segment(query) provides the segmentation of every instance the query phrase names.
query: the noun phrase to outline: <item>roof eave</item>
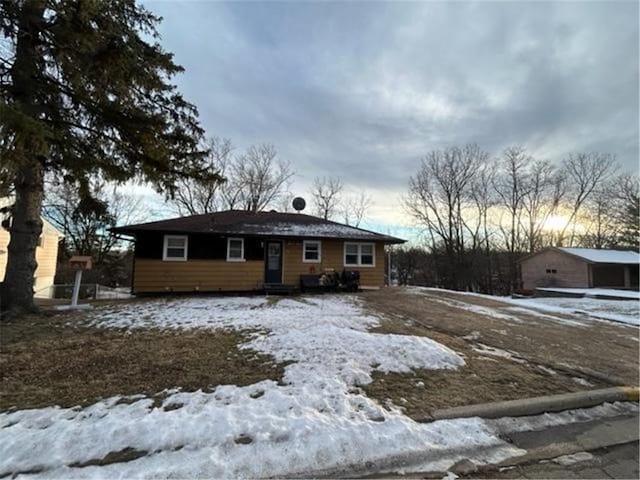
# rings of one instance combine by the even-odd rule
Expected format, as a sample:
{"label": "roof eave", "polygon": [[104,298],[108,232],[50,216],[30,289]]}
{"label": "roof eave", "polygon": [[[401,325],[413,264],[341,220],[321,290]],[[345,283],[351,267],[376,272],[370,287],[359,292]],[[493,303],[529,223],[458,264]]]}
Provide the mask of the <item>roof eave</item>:
{"label": "roof eave", "polygon": [[110,233],[133,236],[142,233],[170,234],[174,233],[178,234],[195,234],[221,236],[235,235],[253,237],[265,237],[302,240],[307,239],[372,242],[379,242],[387,244],[405,244],[407,240],[394,237],[382,236],[378,238],[364,238],[360,236],[337,236],[315,235],[293,235],[284,233],[270,232],[245,232],[229,230],[230,231],[212,232],[192,231],[184,230],[162,229],[139,229],[127,227],[115,227],[108,229]]}

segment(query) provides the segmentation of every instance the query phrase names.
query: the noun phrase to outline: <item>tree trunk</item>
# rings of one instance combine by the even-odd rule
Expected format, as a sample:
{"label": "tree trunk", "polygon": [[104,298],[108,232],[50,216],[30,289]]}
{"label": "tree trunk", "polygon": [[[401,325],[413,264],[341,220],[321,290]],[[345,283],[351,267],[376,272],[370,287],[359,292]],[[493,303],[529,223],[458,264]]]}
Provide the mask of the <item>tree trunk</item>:
{"label": "tree trunk", "polygon": [[[14,181],[15,193],[15,203],[12,210],[7,262],[0,300],[0,310],[11,315],[35,309],[33,298],[34,274],[37,267],[36,256],[37,243],[42,231],[41,213],[44,191],[44,161],[48,152],[42,133],[32,126],[24,132],[17,132],[13,147],[9,154],[17,165]],[[30,0],[23,3],[20,15],[14,64],[11,69],[12,87],[10,91],[11,102],[28,118],[36,122],[41,118],[41,109],[37,100],[39,65],[40,61],[38,47],[45,8],[45,3],[41,0]]]}
{"label": "tree trunk", "polygon": [[37,267],[36,256],[37,243],[42,231],[41,211],[43,199],[43,179],[42,168],[37,163],[30,168],[25,168],[19,173],[15,183],[16,189],[15,203],[12,212],[12,221],[10,229],[10,238],[5,276],[2,292],[2,310],[13,314],[36,310],[33,300],[34,274]]}

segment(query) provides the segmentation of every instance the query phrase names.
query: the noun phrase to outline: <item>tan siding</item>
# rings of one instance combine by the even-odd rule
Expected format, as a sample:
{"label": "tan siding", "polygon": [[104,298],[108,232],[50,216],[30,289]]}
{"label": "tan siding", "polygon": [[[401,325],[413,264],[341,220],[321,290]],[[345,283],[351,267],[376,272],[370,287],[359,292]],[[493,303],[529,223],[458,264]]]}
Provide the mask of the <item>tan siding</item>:
{"label": "tan siding", "polygon": [[57,235],[44,234],[42,240],[42,246],[37,248],[36,253],[36,260],[38,264],[38,267],[35,274],[36,277],[51,277],[55,276],[57,262],[58,246],[58,239]]}
{"label": "tan siding", "polygon": [[134,282],[134,291],[142,293],[149,292],[178,291],[237,291],[261,289],[263,285],[264,273],[264,261],[228,262],[221,260],[192,260],[181,262],[144,259],[137,259],[135,263]]}
{"label": "tan siding", "polygon": [[4,278],[8,253],[7,254],[9,240],[10,236],[7,231],[0,227],[0,280]]}
{"label": "tan siding", "polygon": [[[326,269],[334,269],[340,273],[344,268],[344,240],[322,240],[322,246],[321,263],[306,263],[302,262],[303,242],[295,240],[285,240],[285,245],[283,282],[287,284],[300,285],[300,274],[321,273]],[[382,287],[384,283],[384,247],[383,243],[376,243],[375,248],[375,267],[348,267],[348,269],[358,270],[361,274],[361,287]]]}
{"label": "tan siding", "polygon": [[[35,289],[39,290],[52,284],[56,271],[58,248],[58,238],[57,234],[49,234],[45,233],[42,237],[42,246],[36,248],[36,260],[38,265],[34,275],[38,279],[36,283]],[[0,229],[0,267],[0,279],[4,279],[6,266],[8,245],[10,238],[9,233],[4,229]]]}
{"label": "tan siding", "polygon": [[[523,289],[532,290],[538,287],[546,287],[585,288],[589,287],[589,264],[581,259],[572,256],[555,250],[547,250],[522,261],[521,266]],[[558,273],[552,274],[546,273],[546,269],[555,269]]]}

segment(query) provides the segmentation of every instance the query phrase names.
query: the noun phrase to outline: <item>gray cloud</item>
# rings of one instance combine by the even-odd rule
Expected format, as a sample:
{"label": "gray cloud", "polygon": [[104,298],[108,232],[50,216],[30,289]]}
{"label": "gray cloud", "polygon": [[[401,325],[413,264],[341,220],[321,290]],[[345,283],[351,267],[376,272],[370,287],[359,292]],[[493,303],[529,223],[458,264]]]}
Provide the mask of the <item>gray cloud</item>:
{"label": "gray cloud", "polygon": [[625,168],[638,170],[638,2],[480,2],[476,3],[254,2],[175,2],[151,2],[146,6],[166,18],[160,27],[163,44],[187,70],[178,80],[183,93],[198,106],[207,133],[231,138],[240,149],[257,142],[274,142],[283,157],[291,160],[303,185],[317,175],[340,175],[349,184],[372,189],[401,192],[425,151],[474,141],[494,154],[510,144],[523,144],[536,154],[558,162],[568,151],[597,150],[615,153]]}

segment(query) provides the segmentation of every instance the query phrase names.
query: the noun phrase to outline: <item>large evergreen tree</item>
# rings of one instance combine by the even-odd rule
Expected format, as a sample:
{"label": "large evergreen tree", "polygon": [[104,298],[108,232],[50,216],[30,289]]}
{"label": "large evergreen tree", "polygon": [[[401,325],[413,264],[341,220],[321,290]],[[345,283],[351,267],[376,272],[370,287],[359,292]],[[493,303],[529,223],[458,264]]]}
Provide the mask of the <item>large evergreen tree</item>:
{"label": "large evergreen tree", "polygon": [[9,213],[10,221],[4,223],[11,233],[1,306],[4,311],[23,311],[33,308],[33,282],[36,245],[42,228],[41,215],[45,175],[51,173],[77,187],[90,205],[90,180],[97,176],[108,181],[124,182],[131,179],[141,179],[153,183],[159,191],[171,193],[180,177],[202,175],[204,152],[198,147],[203,132],[197,120],[197,109],[182,97],[171,82],[173,76],[183,70],[159,44],[156,26],[161,19],[130,0],[0,0],[0,96],[0,192],[13,195],[14,201]]}

